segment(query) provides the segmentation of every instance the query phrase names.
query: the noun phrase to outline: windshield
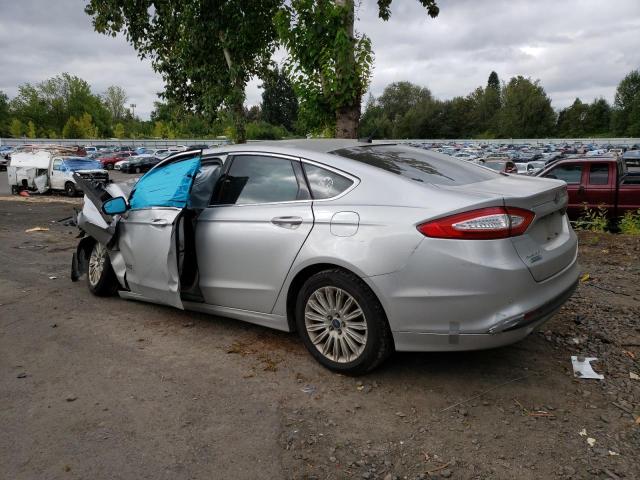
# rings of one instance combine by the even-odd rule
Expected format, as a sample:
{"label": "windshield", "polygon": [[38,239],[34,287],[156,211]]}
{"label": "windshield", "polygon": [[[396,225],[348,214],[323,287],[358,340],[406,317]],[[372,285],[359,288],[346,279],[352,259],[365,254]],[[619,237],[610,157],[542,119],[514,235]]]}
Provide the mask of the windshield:
{"label": "windshield", "polygon": [[75,158],[73,159],[65,159],[64,164],[68,169],[72,171],[94,169],[102,169],[102,166],[100,162],[94,160],[88,159]]}
{"label": "windshield", "polygon": [[330,153],[361,162],[410,179],[419,182],[444,185],[462,185],[489,180],[495,178],[495,174],[464,160],[454,158],[437,153],[415,148],[396,145],[373,145],[364,147],[354,147],[337,150]]}

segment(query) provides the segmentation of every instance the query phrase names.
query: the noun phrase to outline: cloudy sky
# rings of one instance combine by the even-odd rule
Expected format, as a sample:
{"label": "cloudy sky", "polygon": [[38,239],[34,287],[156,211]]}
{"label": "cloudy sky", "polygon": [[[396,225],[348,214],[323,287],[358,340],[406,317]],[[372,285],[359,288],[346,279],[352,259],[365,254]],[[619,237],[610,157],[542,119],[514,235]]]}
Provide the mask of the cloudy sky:
{"label": "cloudy sky", "polygon": [[[539,79],[552,99],[555,109],[567,106],[576,97],[589,101],[601,96],[612,102],[617,83],[629,71],[640,68],[640,0],[440,0],[440,17],[431,20],[416,0],[393,0],[391,21],[384,22],[377,18],[376,0],[360,0],[357,29],[372,38],[375,55],[375,66],[370,92],[376,97],[389,82],[407,80],[428,87],[436,97],[447,98],[468,93],[479,85],[484,85],[491,70],[495,70],[503,81],[517,74]],[[0,88],[11,97],[16,94],[18,85],[27,82],[35,83],[65,71],[87,80],[98,94],[114,83],[125,88],[139,115],[147,119],[163,83],[148,62],[139,60],[135,52],[122,37],[112,38],[95,33],[83,9],[86,2],[82,0],[0,0]],[[260,103],[259,81],[252,81],[248,87],[247,104]]]}

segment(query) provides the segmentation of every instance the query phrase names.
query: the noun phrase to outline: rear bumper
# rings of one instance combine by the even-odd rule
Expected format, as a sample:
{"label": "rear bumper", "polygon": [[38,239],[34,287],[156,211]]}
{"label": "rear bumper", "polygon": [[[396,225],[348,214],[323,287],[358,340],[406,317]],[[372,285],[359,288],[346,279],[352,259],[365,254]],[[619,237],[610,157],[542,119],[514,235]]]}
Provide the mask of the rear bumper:
{"label": "rear bumper", "polygon": [[472,247],[464,242],[451,242],[446,240],[429,239],[418,246],[405,269],[389,274],[365,278],[380,300],[387,315],[397,351],[424,351],[471,350],[497,347],[521,340],[546,321],[568,300],[575,289],[579,275],[576,241],[564,269],[544,281],[536,282],[510,242],[500,240],[475,242]]}
{"label": "rear bumper", "polygon": [[579,283],[575,282],[571,287],[556,298],[527,315],[522,315],[518,317],[505,329],[491,333],[480,334],[466,334],[453,331],[448,334],[438,333],[403,332],[393,332],[396,351],[457,351],[478,350],[502,347],[522,340],[551,318],[571,296]]}

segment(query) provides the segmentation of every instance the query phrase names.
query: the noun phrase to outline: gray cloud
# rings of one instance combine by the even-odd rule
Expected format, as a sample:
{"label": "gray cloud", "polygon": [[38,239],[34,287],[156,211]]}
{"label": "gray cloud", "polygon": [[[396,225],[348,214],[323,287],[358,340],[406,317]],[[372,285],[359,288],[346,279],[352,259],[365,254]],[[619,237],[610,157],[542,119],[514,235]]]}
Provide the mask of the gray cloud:
{"label": "gray cloud", "polygon": [[[406,80],[428,87],[437,98],[448,98],[469,93],[478,86],[484,85],[491,70],[495,70],[503,81],[517,74],[539,79],[558,109],[568,105],[578,96],[587,102],[601,96],[612,102],[617,83],[628,71],[640,67],[640,51],[637,40],[640,29],[640,2],[636,0],[611,0],[605,3],[598,0],[483,0],[440,0],[440,17],[431,20],[416,0],[395,0],[392,5],[392,18],[386,23],[377,17],[377,1],[362,0],[358,13],[357,29],[372,38],[376,60],[370,91],[377,96],[391,81]],[[126,89],[130,102],[137,104],[137,113],[146,119],[152,109],[156,94],[163,89],[162,79],[153,71],[149,62],[138,58],[135,51],[122,36],[114,38],[94,33],[90,19],[83,11],[85,2],[81,0],[22,0],[1,2],[0,12],[0,89],[12,96],[16,94],[18,85],[26,82],[35,83],[65,71],[87,80],[98,94],[111,85],[120,85]],[[247,104],[260,103],[260,81],[255,79],[247,87]]]}

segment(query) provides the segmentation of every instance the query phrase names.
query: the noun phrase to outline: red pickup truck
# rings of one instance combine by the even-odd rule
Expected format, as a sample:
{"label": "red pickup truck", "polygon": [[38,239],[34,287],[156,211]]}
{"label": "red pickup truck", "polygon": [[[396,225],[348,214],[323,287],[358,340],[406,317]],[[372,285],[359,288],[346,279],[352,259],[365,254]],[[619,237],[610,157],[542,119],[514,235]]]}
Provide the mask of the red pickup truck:
{"label": "red pickup truck", "polygon": [[640,208],[640,173],[636,172],[630,173],[626,164],[620,157],[589,157],[587,158],[568,158],[551,163],[536,175],[538,176],[563,180],[567,183],[567,189],[569,197],[568,214],[570,218],[575,219],[584,213],[584,207],[592,208],[605,207],[610,218],[617,218],[621,216],[627,211],[634,211]]}

